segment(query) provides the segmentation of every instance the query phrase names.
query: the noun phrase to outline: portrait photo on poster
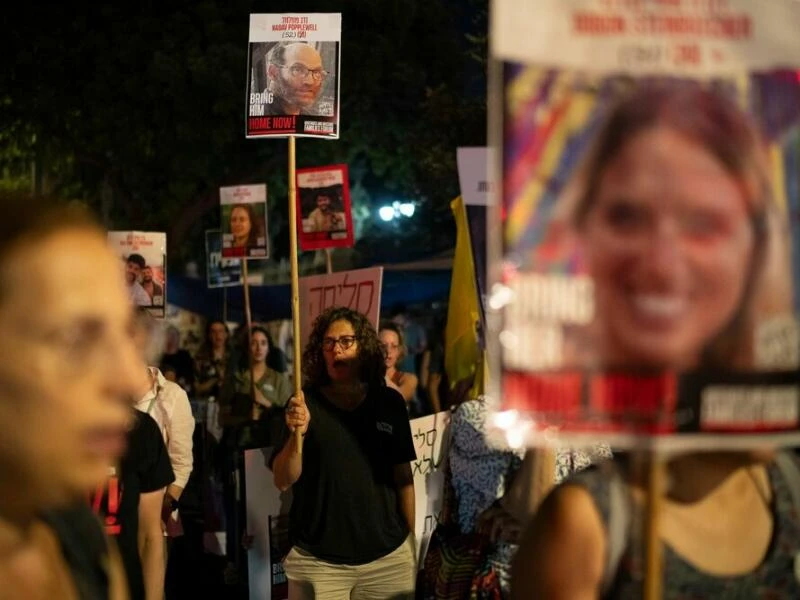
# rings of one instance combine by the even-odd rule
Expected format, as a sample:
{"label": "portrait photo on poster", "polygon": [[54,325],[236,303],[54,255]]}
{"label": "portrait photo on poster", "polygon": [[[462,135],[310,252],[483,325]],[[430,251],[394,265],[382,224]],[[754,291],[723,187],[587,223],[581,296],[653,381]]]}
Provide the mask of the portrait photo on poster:
{"label": "portrait photo on poster", "polygon": [[338,86],[336,72],[339,49],[338,42],[268,42],[250,44],[251,76],[250,85],[252,91],[248,95],[248,135],[300,135],[338,137]]}
{"label": "portrait photo on poster", "polygon": [[206,262],[207,284],[207,288],[215,288],[237,286],[242,285],[242,268],[240,259],[227,259],[222,257],[222,232],[219,230],[206,230]]}
{"label": "portrait photo on poster", "polygon": [[[711,86],[689,78],[575,77],[574,73],[509,63],[505,67],[506,92],[503,178],[504,260],[515,267],[505,272],[506,292],[511,300],[504,306],[502,338],[503,387],[509,404],[539,414],[544,421],[575,431],[692,432],[795,430],[798,426],[797,373],[800,349],[796,308],[797,265],[792,266],[789,214],[798,203],[776,165],[783,160],[784,145],[797,134],[800,112],[782,124],[783,131],[765,129],[776,109],[766,100],[753,115],[743,108],[740,99],[769,86],[767,78],[717,79]],[[540,83],[529,87],[530,104],[509,92],[520,78]],[[562,98],[574,111],[561,113],[548,94],[563,79]],[[554,161],[539,160],[528,150],[533,145],[549,145]],[[528,124],[552,118],[548,127],[529,132]],[[743,404],[736,394],[761,398]],[[714,394],[724,387],[731,393]]]}
{"label": "portrait photo on poster", "polygon": [[354,237],[347,165],[341,164],[331,166],[297,169],[296,173],[298,225],[298,232],[301,249],[305,251],[341,247],[353,247]]}
{"label": "portrait photo on poster", "polygon": [[267,188],[265,184],[224,187],[220,188],[220,198],[222,241],[222,258],[264,259],[269,257],[269,247],[267,215]]}
{"label": "portrait photo on poster", "polygon": [[334,138],[339,137],[339,121],[340,15],[328,14],[292,15],[251,15],[250,42],[248,49],[248,76],[246,111],[246,137],[285,137],[289,135]]}
{"label": "portrait photo on poster", "polygon": [[157,232],[143,232],[131,231],[125,232],[113,231],[108,233],[108,240],[114,252],[120,257],[125,276],[125,281],[131,301],[134,306],[148,308],[151,314],[161,318],[165,315],[167,281],[166,264],[166,234]]}

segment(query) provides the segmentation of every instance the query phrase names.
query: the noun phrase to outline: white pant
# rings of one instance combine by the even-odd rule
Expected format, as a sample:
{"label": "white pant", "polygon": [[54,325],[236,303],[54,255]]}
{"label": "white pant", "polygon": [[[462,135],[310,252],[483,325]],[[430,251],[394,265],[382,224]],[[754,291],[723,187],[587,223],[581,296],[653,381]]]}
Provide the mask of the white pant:
{"label": "white pant", "polygon": [[414,538],[410,535],[402,545],[390,554],[369,563],[361,565],[342,565],[327,562],[319,559],[299,548],[293,547],[285,559],[283,565],[288,580],[289,600],[413,600],[415,593],[416,573],[417,569]]}

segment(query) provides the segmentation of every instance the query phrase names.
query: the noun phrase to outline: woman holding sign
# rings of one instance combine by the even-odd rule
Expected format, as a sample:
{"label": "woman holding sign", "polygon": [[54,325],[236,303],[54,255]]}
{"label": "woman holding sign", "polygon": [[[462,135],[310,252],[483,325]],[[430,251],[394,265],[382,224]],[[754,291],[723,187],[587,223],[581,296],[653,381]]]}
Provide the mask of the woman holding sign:
{"label": "woman holding sign", "polygon": [[[570,216],[595,285],[596,324],[595,329],[598,367],[633,371],[757,370],[756,325],[791,307],[779,297],[785,281],[771,279],[785,262],[762,142],[746,116],[730,101],[696,84],[644,85],[615,107],[601,131],[585,168],[582,191]],[[800,493],[800,470],[793,457],[766,450],[697,453],[675,457],[667,465],[669,484],[658,518],[664,550],[664,597],[745,598],[800,598],[795,562],[800,549],[800,512],[793,496]],[[647,483],[607,465],[573,477],[550,494],[524,537],[516,561],[513,589],[514,598],[626,598],[642,596],[642,568],[630,539],[634,531],[631,514],[643,507]]]}
{"label": "woman holding sign", "polygon": [[[386,386],[385,356],[375,330],[364,315],[347,308],[330,308],[317,317],[303,357],[304,392],[287,404],[285,425],[270,462],[276,486],[283,491],[292,487],[293,499],[290,516],[290,536],[294,545],[284,562],[291,600],[318,598],[413,598],[416,573],[416,550],[414,541],[415,497],[410,461],[417,458],[404,401],[398,392]],[[305,438],[301,454],[296,435],[289,434],[299,428]]]}

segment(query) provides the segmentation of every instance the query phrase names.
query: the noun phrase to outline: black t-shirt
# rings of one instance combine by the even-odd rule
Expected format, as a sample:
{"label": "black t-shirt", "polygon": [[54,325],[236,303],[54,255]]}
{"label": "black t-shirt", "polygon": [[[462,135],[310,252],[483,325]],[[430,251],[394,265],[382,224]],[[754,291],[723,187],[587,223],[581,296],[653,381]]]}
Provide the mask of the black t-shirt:
{"label": "black t-shirt", "polygon": [[139,526],[138,512],[140,495],[165,488],[175,480],[165,444],[158,426],[150,416],[135,410],[135,423],[127,438],[127,452],[120,462],[119,468],[112,468],[107,484],[91,499],[94,510],[103,517],[106,527],[106,533],[116,539],[129,584],[131,600],[144,599],[144,584],[137,537]]}
{"label": "black t-shirt", "polygon": [[[305,389],[305,398],[312,418],[304,441],[302,475],[292,488],[293,500],[290,515],[290,535],[293,544],[322,560],[338,564],[364,564],[385,556],[399,547],[409,534],[406,522],[400,511],[394,476],[394,465],[410,462],[416,458],[406,406],[402,396],[395,390],[383,386],[369,392],[364,402],[353,411],[340,410],[319,392]],[[288,439],[289,431],[284,422],[269,465]]]}

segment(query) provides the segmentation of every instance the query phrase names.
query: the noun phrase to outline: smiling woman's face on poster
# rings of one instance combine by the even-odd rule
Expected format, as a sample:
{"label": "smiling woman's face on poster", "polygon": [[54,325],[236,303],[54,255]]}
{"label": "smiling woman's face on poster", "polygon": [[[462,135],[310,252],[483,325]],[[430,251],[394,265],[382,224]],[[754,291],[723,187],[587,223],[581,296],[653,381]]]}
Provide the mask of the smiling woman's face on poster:
{"label": "smiling woman's face on poster", "polygon": [[753,296],[757,294],[764,265],[767,236],[777,234],[764,228],[767,213],[772,210],[760,141],[744,115],[726,99],[692,85],[640,90],[613,110],[605,130],[600,133],[585,176],[587,188],[575,215],[576,233],[589,275],[593,280],[599,362],[605,366],[665,369],[691,369],[703,366],[752,367],[754,315]]}

